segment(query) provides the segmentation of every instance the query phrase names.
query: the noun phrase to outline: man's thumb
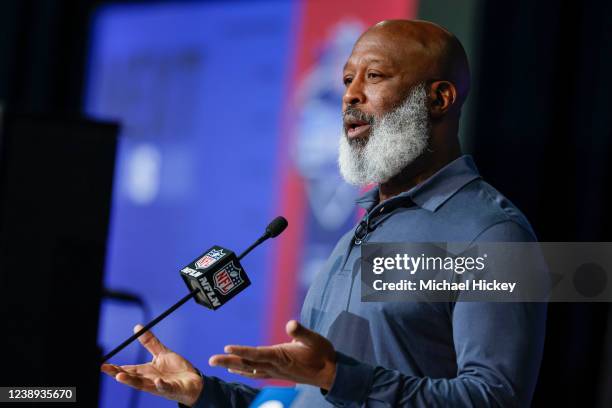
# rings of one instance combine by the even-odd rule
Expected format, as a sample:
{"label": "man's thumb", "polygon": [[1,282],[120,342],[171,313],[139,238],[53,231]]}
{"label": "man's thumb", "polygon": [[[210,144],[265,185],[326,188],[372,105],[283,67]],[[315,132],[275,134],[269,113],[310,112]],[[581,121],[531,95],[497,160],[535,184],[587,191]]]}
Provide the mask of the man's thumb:
{"label": "man's thumb", "polygon": [[294,339],[303,343],[309,346],[317,346],[318,342],[320,336],[316,333],[308,329],[295,320],[290,320],[286,326],[286,331],[288,335]]}

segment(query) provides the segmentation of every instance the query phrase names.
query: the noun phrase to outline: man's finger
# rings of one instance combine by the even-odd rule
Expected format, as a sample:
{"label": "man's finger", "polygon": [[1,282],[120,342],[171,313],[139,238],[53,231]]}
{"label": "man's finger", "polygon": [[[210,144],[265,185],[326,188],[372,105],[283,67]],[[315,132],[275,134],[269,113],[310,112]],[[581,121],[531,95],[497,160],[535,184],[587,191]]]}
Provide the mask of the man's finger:
{"label": "man's finger", "polygon": [[224,352],[231,354],[239,356],[248,360],[256,362],[281,363],[279,360],[279,354],[276,349],[272,346],[264,346],[256,347],[233,345],[229,345],[224,348]]}
{"label": "man's finger", "polygon": [[121,369],[130,374],[144,375],[147,374],[147,370],[143,370],[140,366],[132,365],[125,365],[120,367]]}
{"label": "man's finger", "polygon": [[101,371],[110,376],[114,377],[119,373],[123,371],[120,367],[112,364],[104,363],[106,364],[102,364],[101,369]]}
{"label": "man's finger", "polygon": [[308,329],[295,320],[290,320],[286,326],[286,331],[289,336],[298,341],[308,346],[315,347],[320,344],[321,336],[317,333]]}
{"label": "man's finger", "polygon": [[213,355],[209,360],[209,364],[212,366],[219,366],[237,371],[252,372],[254,369],[264,371],[268,371],[273,370],[274,366],[272,364],[259,362],[250,361],[234,355]]}
{"label": "man's finger", "polygon": [[120,372],[115,378],[118,382],[143,391],[150,392],[157,392],[157,389],[152,381],[136,374],[133,374],[124,372]]}
{"label": "man's finger", "polygon": [[[168,350],[157,338],[151,331],[147,331],[141,335],[138,339],[141,344],[151,353],[153,357],[157,357],[157,355],[163,351]],[[138,323],[133,329],[135,334],[144,327]]]}
{"label": "man's finger", "polygon": [[255,363],[249,361],[237,356],[231,355],[213,355],[209,360],[209,365],[214,366],[220,366],[229,369],[244,371],[252,371],[255,367]]}
{"label": "man's finger", "polygon": [[267,379],[272,378],[268,373],[262,370],[256,370],[255,373],[252,371],[243,371],[231,369],[228,369],[228,372],[250,378],[257,379]]}
{"label": "man's finger", "polygon": [[136,374],[141,375],[148,378],[159,376],[159,372],[155,369],[149,364],[141,364],[137,365],[124,365],[119,367],[124,371],[130,374]]}

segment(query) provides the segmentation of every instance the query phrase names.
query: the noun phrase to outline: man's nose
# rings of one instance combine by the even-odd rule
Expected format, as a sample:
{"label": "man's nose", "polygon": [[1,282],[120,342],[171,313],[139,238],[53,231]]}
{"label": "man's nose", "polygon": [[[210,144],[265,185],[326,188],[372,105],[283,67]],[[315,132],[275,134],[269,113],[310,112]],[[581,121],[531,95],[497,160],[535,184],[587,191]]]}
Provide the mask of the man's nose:
{"label": "man's nose", "polygon": [[365,95],[363,91],[363,82],[357,76],[347,87],[343,96],[343,103],[345,107],[352,106],[365,103]]}

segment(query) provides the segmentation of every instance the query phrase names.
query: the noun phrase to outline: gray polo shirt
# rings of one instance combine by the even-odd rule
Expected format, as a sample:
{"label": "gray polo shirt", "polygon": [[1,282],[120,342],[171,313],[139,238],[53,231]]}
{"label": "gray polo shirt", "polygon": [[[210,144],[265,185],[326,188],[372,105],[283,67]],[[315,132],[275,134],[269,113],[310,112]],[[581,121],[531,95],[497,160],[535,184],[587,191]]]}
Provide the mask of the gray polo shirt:
{"label": "gray polo shirt", "polygon": [[[481,178],[470,156],[462,156],[447,165],[421,184],[382,203],[378,203],[378,189],[373,189],[357,201],[368,212],[355,238],[355,230],[348,231],[339,241],[323,269],[318,273],[305,299],[301,315],[301,323],[331,340],[338,352],[337,371],[333,387],[326,393],[315,387],[298,384],[301,393],[294,407],[314,407],[337,406],[343,407],[500,406],[529,406],[536,382],[543,349],[546,314],[546,303],[508,303],[474,302],[439,303],[409,302],[361,302],[360,242],[512,242],[535,241],[535,235],[525,217],[512,203]],[[216,378],[205,376],[204,392],[195,407],[247,406],[259,390],[240,384],[226,383]]]}

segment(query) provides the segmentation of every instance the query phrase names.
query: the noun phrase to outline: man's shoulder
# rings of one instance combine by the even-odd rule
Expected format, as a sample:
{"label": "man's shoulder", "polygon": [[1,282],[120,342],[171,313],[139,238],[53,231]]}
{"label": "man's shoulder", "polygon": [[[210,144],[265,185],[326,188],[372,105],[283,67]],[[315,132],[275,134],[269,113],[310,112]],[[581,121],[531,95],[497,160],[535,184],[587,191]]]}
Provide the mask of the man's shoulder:
{"label": "man's shoulder", "polygon": [[439,208],[441,215],[450,217],[453,224],[463,227],[465,232],[470,230],[471,240],[477,240],[485,237],[489,240],[495,240],[496,236],[500,241],[505,240],[536,240],[536,236],[527,218],[517,206],[489,183],[479,178],[467,184],[457,191],[444,205]]}

